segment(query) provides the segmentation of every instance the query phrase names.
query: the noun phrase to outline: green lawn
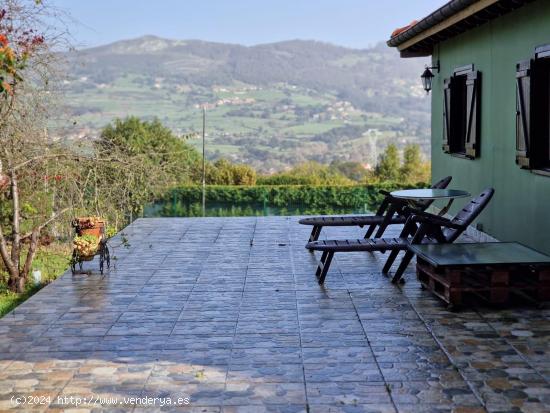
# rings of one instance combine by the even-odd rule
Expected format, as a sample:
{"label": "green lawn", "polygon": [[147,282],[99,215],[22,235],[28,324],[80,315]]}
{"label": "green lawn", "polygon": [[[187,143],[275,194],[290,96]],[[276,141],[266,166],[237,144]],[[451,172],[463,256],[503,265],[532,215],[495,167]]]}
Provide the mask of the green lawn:
{"label": "green lawn", "polygon": [[26,292],[22,294],[18,294],[8,291],[6,282],[7,278],[7,273],[0,271],[1,278],[0,283],[0,317],[2,317],[34,294],[50,282],[54,280],[63,273],[69,267],[70,253],[69,247],[65,244],[51,244],[50,246],[44,247],[40,247],[32,268],[42,271],[42,284],[39,286],[34,286],[31,279],[27,284],[27,288]]}
{"label": "green lawn", "polygon": [[344,121],[328,121],[323,123],[317,122],[305,123],[288,128],[288,130],[297,135],[313,135],[322,133],[330,130],[336,127],[344,125]]}

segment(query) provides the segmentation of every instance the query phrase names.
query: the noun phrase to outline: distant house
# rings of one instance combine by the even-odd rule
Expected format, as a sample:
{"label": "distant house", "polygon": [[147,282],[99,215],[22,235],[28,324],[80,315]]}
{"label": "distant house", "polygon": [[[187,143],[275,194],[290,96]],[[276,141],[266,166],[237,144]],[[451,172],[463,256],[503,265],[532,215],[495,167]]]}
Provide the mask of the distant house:
{"label": "distant house", "polygon": [[[453,175],[452,188],[469,190],[473,195],[492,185],[496,191],[492,204],[478,221],[478,226],[500,240],[518,240],[550,254],[550,0],[452,0],[425,18],[399,31],[388,41],[388,45],[398,49],[402,57],[432,56],[433,87],[431,92],[432,106],[432,175],[434,180],[446,175]],[[457,200],[455,209],[461,204]]]}

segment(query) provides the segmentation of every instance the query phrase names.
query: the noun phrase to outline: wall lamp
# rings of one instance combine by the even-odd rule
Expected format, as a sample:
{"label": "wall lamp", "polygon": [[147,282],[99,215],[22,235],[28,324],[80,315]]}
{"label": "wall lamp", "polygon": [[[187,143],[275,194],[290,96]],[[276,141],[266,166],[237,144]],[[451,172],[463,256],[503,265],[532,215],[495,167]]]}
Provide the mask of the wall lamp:
{"label": "wall lamp", "polygon": [[424,89],[427,93],[428,94],[432,88],[432,84],[434,76],[434,75],[431,70],[432,69],[436,69],[439,74],[440,68],[439,60],[438,60],[435,66],[429,67],[426,65],[425,69],[421,76],[422,83]]}

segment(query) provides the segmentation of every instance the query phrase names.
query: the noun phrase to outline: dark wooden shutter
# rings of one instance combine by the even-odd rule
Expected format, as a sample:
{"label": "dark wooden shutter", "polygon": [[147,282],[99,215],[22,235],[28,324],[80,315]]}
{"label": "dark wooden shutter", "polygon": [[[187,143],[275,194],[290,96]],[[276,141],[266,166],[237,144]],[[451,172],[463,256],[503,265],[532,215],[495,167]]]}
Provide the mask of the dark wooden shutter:
{"label": "dark wooden shutter", "polygon": [[445,153],[450,153],[450,144],[451,122],[451,90],[452,78],[447,78],[449,79],[444,79],[444,91],[443,124],[443,129],[442,148]]}
{"label": "dark wooden shutter", "polygon": [[466,155],[471,158],[474,158],[479,155],[480,143],[480,112],[481,106],[480,102],[481,90],[481,73],[478,71],[472,71],[467,74],[466,85],[466,130],[465,143]]}
{"label": "dark wooden shutter", "polygon": [[530,154],[531,132],[531,60],[526,60],[516,64],[516,163],[522,168],[528,169],[531,167]]}

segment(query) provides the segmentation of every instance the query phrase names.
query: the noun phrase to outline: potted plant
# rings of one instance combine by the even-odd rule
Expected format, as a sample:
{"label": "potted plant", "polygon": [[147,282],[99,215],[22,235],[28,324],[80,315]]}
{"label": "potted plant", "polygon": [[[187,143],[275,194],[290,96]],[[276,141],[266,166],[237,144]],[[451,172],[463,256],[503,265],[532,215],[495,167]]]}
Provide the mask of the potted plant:
{"label": "potted plant", "polygon": [[73,240],[73,247],[71,263],[71,267],[73,274],[75,274],[77,264],[82,271],[82,265],[84,261],[89,261],[93,260],[95,255],[98,254],[101,274],[103,273],[105,263],[108,269],[110,266],[110,253],[107,245],[106,232],[106,221],[100,217],[94,216],[89,216],[85,217],[77,217],[71,222],[75,230],[75,236]]}
{"label": "potted plant", "polygon": [[87,217],[78,217],[73,220],[72,224],[76,231],[77,235],[90,235],[94,236],[99,240],[104,236],[105,232],[105,222],[102,218],[95,216],[91,216]]}
{"label": "potted plant", "polygon": [[96,254],[100,242],[100,238],[92,234],[84,234],[80,235],[76,235],[73,240],[73,248],[77,253],[79,258],[92,257]]}

